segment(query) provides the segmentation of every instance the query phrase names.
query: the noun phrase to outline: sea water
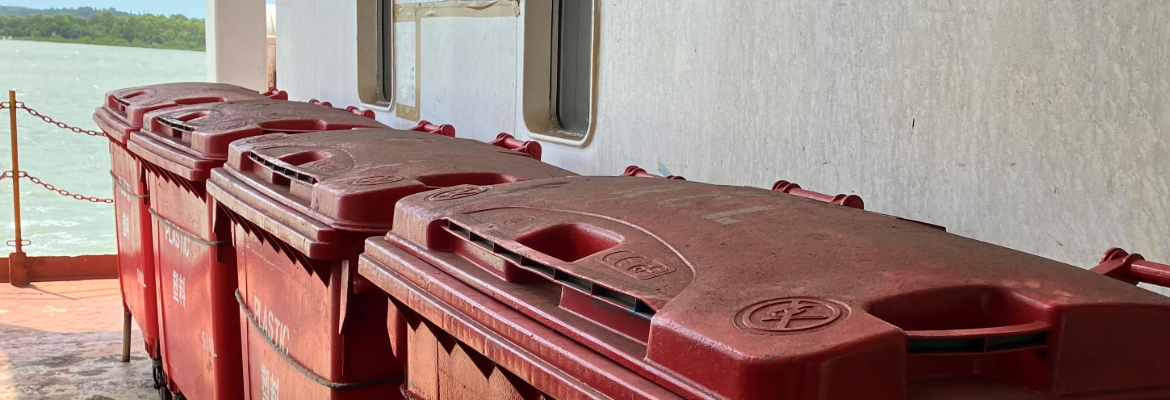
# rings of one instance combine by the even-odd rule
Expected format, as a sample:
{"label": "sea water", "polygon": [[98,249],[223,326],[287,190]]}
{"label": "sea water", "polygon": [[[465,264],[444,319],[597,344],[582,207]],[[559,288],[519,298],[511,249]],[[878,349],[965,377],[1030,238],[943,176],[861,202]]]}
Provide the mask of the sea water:
{"label": "sea water", "polygon": [[[0,97],[7,102],[7,89],[15,89],[19,101],[54,119],[89,130],[100,130],[92,120],[94,109],[102,104],[104,93],[120,88],[170,82],[206,81],[206,53],[199,52],[7,40],[0,40]],[[18,114],[19,151],[21,169],[59,188],[89,196],[111,198],[113,194],[107,139],[70,132],[46,123],[20,110]],[[23,179],[21,183],[23,237],[33,242],[24,249],[30,255],[65,255],[108,254],[116,252],[115,222],[112,204],[94,203],[66,198]],[[0,247],[14,236],[11,180],[2,180],[0,184]],[[5,109],[0,115],[0,170],[11,170],[8,113]],[[12,250],[0,248],[1,257]]]}

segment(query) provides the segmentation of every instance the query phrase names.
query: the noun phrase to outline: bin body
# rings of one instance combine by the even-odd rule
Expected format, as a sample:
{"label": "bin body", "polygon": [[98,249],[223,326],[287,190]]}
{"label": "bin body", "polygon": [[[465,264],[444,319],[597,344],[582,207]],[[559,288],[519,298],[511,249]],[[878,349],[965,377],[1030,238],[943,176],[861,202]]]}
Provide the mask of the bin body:
{"label": "bin body", "polygon": [[160,330],[162,341],[163,364],[172,392],[182,392],[188,399],[239,399],[243,397],[236,310],[233,294],[236,286],[235,261],[226,232],[216,231],[213,204],[207,198],[202,182],[185,181],[165,170],[153,170],[147,176],[154,201],[151,206],[155,244],[155,257],[159,279]]}
{"label": "bin body", "polygon": [[[783,399],[788,400],[1145,399],[1170,397],[1170,299],[1075,267],[961,237],[912,222],[759,189],[629,177],[572,177],[497,185],[488,190],[471,186],[453,187],[461,196],[418,194],[400,200],[395,207],[394,229],[383,238],[369,239],[358,273],[401,303],[400,313],[408,316],[409,391],[419,399],[490,398],[495,394],[458,395],[470,380],[485,386],[491,375],[466,373],[458,363],[444,365],[442,359],[467,356],[483,371],[499,370],[556,399]],[[439,363],[414,363],[415,355]]]}
{"label": "bin body", "polygon": [[[392,335],[405,323],[389,304],[384,293],[355,277],[353,269],[366,238],[388,232],[393,219],[377,211],[386,209],[404,195],[470,182],[487,184],[572,175],[566,171],[533,160],[525,154],[474,141],[424,133],[383,129],[267,136],[261,141],[235,141],[227,165],[214,171],[207,190],[235,220],[233,231],[239,265],[242,335],[249,400],[271,398],[275,392],[283,399],[370,399],[401,398],[404,337]],[[298,370],[298,365],[317,379]]]}
{"label": "bin body", "polygon": [[206,83],[183,83],[124,89],[106,93],[104,105],[95,109],[94,120],[110,140],[111,173],[114,184],[114,201],[117,235],[119,277],[124,306],[134,317],[142,333],[145,349],[151,358],[158,359],[159,340],[156,281],[153,254],[153,244],[149,213],[149,196],[144,171],[139,159],[134,156],[125,148],[131,133],[141,129],[146,112],[188,104],[266,98],[261,94],[234,85]]}
{"label": "bin body", "polygon": [[[401,371],[386,331],[387,300],[384,294],[374,291],[342,294],[342,290],[354,290],[342,273],[351,260],[314,260],[294,262],[275,248],[271,237],[260,240],[265,234],[243,223],[234,225],[233,234],[239,259],[240,300],[245,304],[239,310],[241,331],[235,333],[241,337],[244,354],[245,399],[375,399],[398,398]],[[299,371],[284,357],[289,357],[326,380],[368,383],[365,387],[335,389],[321,385]],[[345,316],[340,307],[344,298],[347,304]],[[339,327],[342,317],[346,318],[344,328]],[[266,336],[276,347],[266,344]],[[346,379],[334,378],[343,374]]]}
{"label": "bin body", "polygon": [[111,158],[111,173],[114,184],[114,207],[118,249],[117,254],[120,286],[124,305],[133,316],[142,333],[146,352],[153,359],[159,359],[158,348],[159,343],[156,282],[154,263],[152,233],[149,211],[149,198],[144,171],[139,160],[130,154],[123,144],[111,142],[109,146]]}
{"label": "bin body", "polygon": [[347,129],[381,125],[374,121],[345,111],[303,103],[269,100],[250,100],[179,107],[148,113],[143,129],[132,134],[128,148],[146,164],[148,187],[154,199],[149,210],[154,238],[154,259],[158,276],[160,333],[164,368],[170,389],[192,399],[238,399],[244,397],[239,335],[239,311],[234,295],[237,285],[235,252],[231,245],[230,223],[216,213],[215,204],[206,194],[206,180],[211,168],[221,165],[226,158],[227,146],[232,140],[264,135],[278,129],[306,132],[315,129]]}

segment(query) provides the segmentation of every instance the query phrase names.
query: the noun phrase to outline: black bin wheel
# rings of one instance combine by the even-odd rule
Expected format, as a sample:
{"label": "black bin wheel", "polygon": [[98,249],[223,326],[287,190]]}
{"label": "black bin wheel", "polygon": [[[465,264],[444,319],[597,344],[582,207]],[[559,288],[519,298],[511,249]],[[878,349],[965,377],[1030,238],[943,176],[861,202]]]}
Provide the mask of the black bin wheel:
{"label": "black bin wheel", "polygon": [[165,376],[162,365],[161,360],[154,359],[152,367],[152,376],[155,389],[165,386]]}
{"label": "black bin wheel", "polygon": [[166,376],[165,372],[160,367],[157,371],[160,379],[161,384],[157,385],[159,395],[161,400],[174,400],[173,396],[166,384]]}

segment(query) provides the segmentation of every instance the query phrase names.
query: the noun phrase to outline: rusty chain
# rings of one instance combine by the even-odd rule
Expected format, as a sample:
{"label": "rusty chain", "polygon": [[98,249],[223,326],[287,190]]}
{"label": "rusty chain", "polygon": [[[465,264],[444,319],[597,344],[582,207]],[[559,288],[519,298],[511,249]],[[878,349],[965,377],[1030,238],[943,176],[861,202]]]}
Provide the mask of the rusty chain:
{"label": "rusty chain", "polygon": [[[40,113],[34,109],[27,107],[24,102],[17,101],[16,104],[16,108],[24,110],[35,117],[39,118],[45,122],[56,126],[62,129],[70,130],[72,132],[85,134],[91,136],[106,136],[103,132],[84,129],[77,127],[71,126],[62,122],[57,121],[46,115]],[[9,108],[9,103],[5,102],[0,102],[0,110]]]}
{"label": "rusty chain", "polygon": [[[58,188],[51,184],[47,183],[36,177],[31,175],[24,171],[19,171],[15,178],[23,178],[28,179],[33,183],[41,186],[50,191],[52,191],[63,196],[72,198],[78,200],[88,201],[94,203],[113,203],[113,199],[101,198],[73,193],[63,189]],[[10,171],[5,171],[0,176],[0,180],[14,177]]]}
{"label": "rusty chain", "polygon": [[[58,194],[78,200],[88,201],[94,203],[113,203],[113,199],[109,199],[83,195],[67,191],[59,188],[23,171],[18,171],[15,175],[10,171],[5,171],[0,174],[0,180],[13,178],[18,179],[23,178],[28,179],[32,182]],[[80,133],[92,136],[106,136],[103,132],[84,129],[66,124],[58,121],[31,108],[26,106],[24,102],[15,102],[15,107],[23,110],[45,122],[76,133]],[[0,110],[10,108],[10,104],[6,102],[0,102]]]}
{"label": "rusty chain", "polygon": [[[58,194],[78,200],[88,201],[94,203],[113,203],[113,199],[108,199],[78,194],[59,188],[23,171],[20,171],[14,175],[11,171],[4,171],[0,176],[0,180],[13,178],[17,179],[22,178],[28,179],[32,182]],[[103,132],[84,129],[66,124],[58,121],[31,108],[26,106],[24,102],[15,102],[15,107],[23,110],[45,122],[76,133],[80,133],[92,136],[98,136],[102,137],[106,136]],[[11,108],[9,102],[0,102],[0,110]]]}

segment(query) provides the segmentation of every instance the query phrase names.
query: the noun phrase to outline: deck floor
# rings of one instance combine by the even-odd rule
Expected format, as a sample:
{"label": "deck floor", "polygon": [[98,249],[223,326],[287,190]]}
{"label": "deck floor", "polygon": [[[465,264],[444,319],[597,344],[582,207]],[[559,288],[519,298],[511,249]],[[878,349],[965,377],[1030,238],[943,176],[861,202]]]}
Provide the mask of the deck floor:
{"label": "deck floor", "polygon": [[122,308],[117,280],[91,280],[85,281],[36,283],[31,288],[15,288],[8,284],[0,284],[0,400],[51,400],[64,399],[87,400],[142,400],[159,398],[151,379],[151,362],[145,353],[138,328],[134,326],[130,363],[121,363]]}

